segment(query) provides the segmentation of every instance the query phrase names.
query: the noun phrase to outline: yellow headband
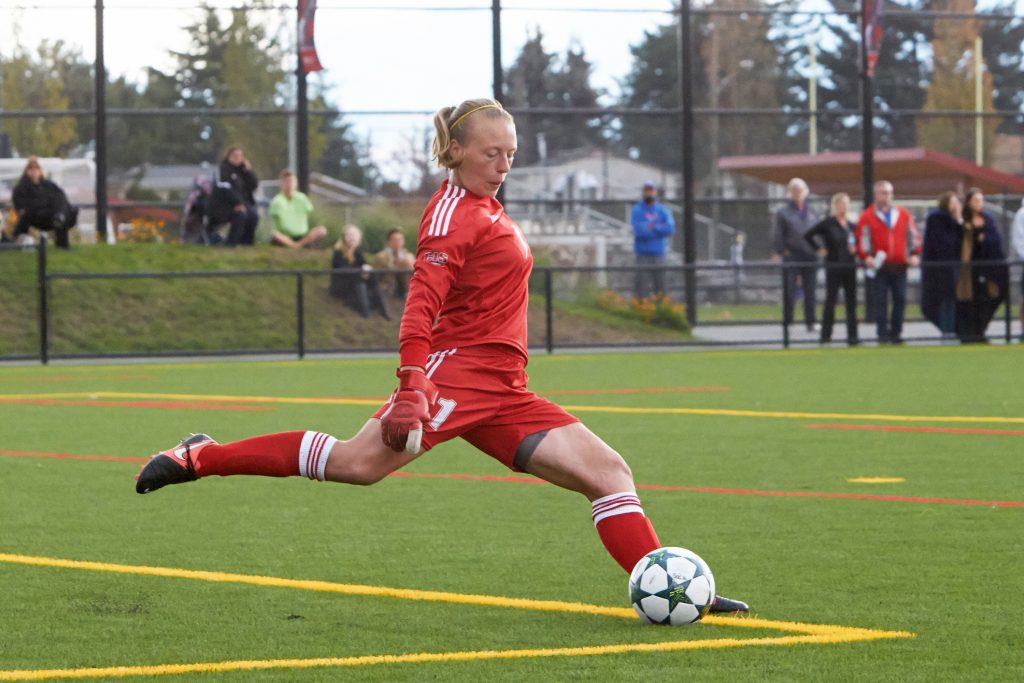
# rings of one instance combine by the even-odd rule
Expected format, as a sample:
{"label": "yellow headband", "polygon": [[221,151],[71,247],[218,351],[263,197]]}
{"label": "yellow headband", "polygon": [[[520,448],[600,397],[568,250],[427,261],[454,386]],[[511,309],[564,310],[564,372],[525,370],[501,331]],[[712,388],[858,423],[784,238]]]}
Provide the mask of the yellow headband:
{"label": "yellow headband", "polygon": [[450,127],[450,129],[454,129],[457,125],[470,115],[475,112],[483,109],[490,108],[500,109],[501,107],[496,104],[487,104],[475,108],[465,113],[456,119],[454,123]]}

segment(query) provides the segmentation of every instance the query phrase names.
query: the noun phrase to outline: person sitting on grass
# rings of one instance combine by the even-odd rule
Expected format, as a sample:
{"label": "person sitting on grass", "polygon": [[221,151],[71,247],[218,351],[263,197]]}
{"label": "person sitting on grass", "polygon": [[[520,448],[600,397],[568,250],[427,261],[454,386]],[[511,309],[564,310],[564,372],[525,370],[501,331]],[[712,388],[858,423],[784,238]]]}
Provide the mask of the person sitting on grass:
{"label": "person sitting on grass", "polygon": [[334,247],[331,266],[330,294],[358,312],[363,318],[368,318],[375,308],[387,320],[391,320],[390,312],[381,290],[379,281],[371,266],[367,263],[361,247],[362,232],[356,225],[347,225]]}
{"label": "person sitting on grass", "polygon": [[78,209],[71,205],[64,191],[54,182],[46,177],[37,156],[30,156],[22,175],[12,194],[12,201],[17,218],[12,237],[19,241],[25,241],[31,227],[44,231],[54,230],[57,247],[69,249],[69,230],[77,224]]}
{"label": "person sitting on grass", "polygon": [[327,230],[322,224],[310,229],[309,216],[313,210],[313,205],[307,195],[297,189],[297,179],[293,171],[286,169],[280,173],[280,191],[270,203],[270,210],[273,226],[271,233],[271,244],[296,249],[312,246],[327,235]]}
{"label": "person sitting on grass", "polygon": [[[414,266],[414,255],[405,248],[405,235],[399,228],[393,228],[387,234],[387,246],[375,255],[377,267],[383,269],[407,269],[411,271]],[[393,296],[404,301],[407,295],[410,274],[405,273],[395,273],[392,292]]]}

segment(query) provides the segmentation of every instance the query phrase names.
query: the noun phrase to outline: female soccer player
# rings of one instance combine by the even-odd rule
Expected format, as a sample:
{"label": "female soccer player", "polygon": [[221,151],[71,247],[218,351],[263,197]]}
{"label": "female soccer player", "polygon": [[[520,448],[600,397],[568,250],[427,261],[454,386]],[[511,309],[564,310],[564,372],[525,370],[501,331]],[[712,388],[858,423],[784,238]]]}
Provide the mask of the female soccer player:
{"label": "female soccer player", "polygon": [[[475,99],[436,112],[433,154],[450,175],[424,209],[406,307],[401,321],[398,387],[387,401],[351,440],[342,441],[322,432],[293,431],[220,444],[200,433],[153,457],[138,476],[137,492],[148,493],[166,485],[214,475],[306,476],[311,479],[363,485],[373,484],[439,444],[459,436],[513,470],[527,472],[559,486],[582,494],[591,502],[593,522],[609,554],[629,573],[640,558],[661,545],[637,498],[630,469],[620,455],[569,413],[526,389],[528,280],[534,260],[518,227],[494,198],[509,172],[518,143],[512,117],[495,100]],[[746,604],[717,597],[712,612],[747,611]]]}

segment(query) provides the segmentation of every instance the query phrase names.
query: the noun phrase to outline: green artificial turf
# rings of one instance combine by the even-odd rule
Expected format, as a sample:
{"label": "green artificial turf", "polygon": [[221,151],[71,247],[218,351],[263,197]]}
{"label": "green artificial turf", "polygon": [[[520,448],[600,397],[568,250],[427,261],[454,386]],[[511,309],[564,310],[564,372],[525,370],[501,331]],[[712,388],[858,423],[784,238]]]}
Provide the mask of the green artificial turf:
{"label": "green artificial turf", "polygon": [[[159,680],[276,681],[353,680],[630,680],[676,678],[715,681],[807,680],[1006,681],[1024,678],[1019,619],[1024,606],[1020,561],[1023,506],[959,504],[954,501],[1023,502],[1020,346],[628,354],[534,357],[530,387],[569,407],[629,461],[638,484],[670,487],[639,492],[664,544],[690,547],[709,561],[721,593],[750,602],[758,618],[913,632],[914,638],[864,642],[602,655],[189,674]],[[287,397],[383,397],[392,389],[394,358],[361,360],[25,367],[0,367],[0,483],[0,553],[595,604],[627,607],[625,574],[605,553],[592,527],[586,500],[551,486],[499,481],[394,477],[366,489],[294,479],[214,478],[139,497],[132,488],[137,463],[36,457],[24,453],[139,457],[167,447],[188,432],[204,431],[223,441],[282,430],[317,429],[347,438],[374,410],[367,406],[270,403],[262,411],[98,404],[143,401],[132,393]],[[646,627],[633,619],[394,599],[16,564],[0,561],[0,681],[8,670],[563,647],[681,640],[779,637],[781,631],[706,624],[687,628]],[[507,476],[502,466],[458,440],[438,447],[406,468],[413,473]],[[973,433],[809,429],[806,425],[833,423],[1007,432]],[[741,415],[670,412],[601,412],[608,408],[754,411]],[[903,477],[901,484],[853,484],[846,480],[863,476]],[[869,498],[798,496],[794,494],[866,494]],[[716,391],[629,391],[713,387]],[[98,392],[123,392],[126,396],[88,398]],[[778,412],[840,415],[769,416]],[[729,489],[732,493],[671,489]]]}

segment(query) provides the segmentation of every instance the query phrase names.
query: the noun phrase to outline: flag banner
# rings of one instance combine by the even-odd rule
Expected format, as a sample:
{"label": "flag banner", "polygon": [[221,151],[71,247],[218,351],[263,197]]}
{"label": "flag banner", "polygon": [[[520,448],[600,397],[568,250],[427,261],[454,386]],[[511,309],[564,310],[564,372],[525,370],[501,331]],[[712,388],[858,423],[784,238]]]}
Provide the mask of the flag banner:
{"label": "flag banner", "polygon": [[866,51],[867,61],[867,77],[873,78],[884,33],[883,19],[884,7],[884,0],[862,0],[866,4],[865,8],[863,46]]}
{"label": "flag banner", "polygon": [[298,7],[299,19],[298,26],[299,40],[298,47],[302,70],[306,73],[324,70],[319,59],[314,42],[315,13],[317,4],[317,0],[298,0]]}

